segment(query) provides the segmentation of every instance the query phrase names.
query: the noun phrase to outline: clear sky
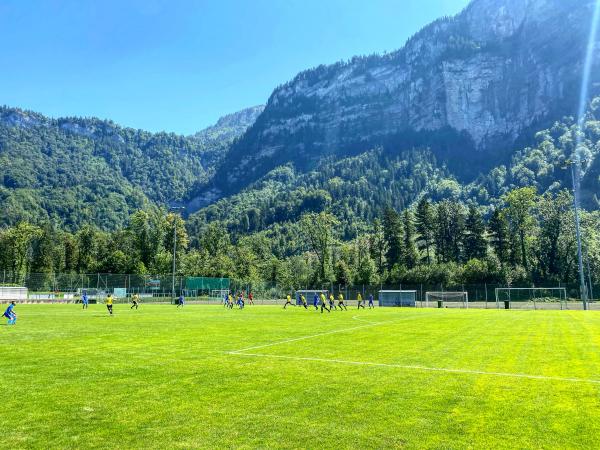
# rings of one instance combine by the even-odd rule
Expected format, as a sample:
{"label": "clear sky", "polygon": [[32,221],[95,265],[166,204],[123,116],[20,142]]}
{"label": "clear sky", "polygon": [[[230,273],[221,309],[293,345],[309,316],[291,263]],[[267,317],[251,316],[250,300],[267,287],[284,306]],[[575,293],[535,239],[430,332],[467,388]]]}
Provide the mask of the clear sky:
{"label": "clear sky", "polygon": [[67,0],[0,0],[0,103],[34,110],[53,117],[72,116],[93,116],[110,119],[122,125],[154,131],[163,130],[190,134],[213,123],[222,115],[265,102],[274,88],[305,69],[358,55],[395,50],[424,25],[441,16],[457,14],[469,0]]}

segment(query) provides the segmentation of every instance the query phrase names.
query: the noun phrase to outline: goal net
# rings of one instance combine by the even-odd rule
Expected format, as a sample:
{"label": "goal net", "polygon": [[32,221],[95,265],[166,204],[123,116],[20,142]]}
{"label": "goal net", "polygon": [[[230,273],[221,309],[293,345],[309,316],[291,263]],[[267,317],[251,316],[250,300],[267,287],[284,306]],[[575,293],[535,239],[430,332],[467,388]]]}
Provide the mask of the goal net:
{"label": "goal net", "polygon": [[440,308],[447,307],[451,307],[468,308],[468,293],[464,291],[455,291],[451,292],[426,292],[425,297],[426,308],[431,306]]}
{"label": "goal net", "polygon": [[223,303],[226,297],[227,296],[228,296],[230,292],[229,290],[219,289],[215,289],[210,291],[210,295],[209,300],[217,301]]}
{"label": "goal net", "polygon": [[382,290],[378,292],[379,306],[384,307],[416,307],[416,290]]}
{"label": "goal net", "polygon": [[567,301],[567,292],[565,287],[532,287],[530,288],[495,288],[495,294],[496,302],[498,308],[531,308],[535,309],[545,307],[543,306],[551,307],[553,304],[560,305],[561,309]]}

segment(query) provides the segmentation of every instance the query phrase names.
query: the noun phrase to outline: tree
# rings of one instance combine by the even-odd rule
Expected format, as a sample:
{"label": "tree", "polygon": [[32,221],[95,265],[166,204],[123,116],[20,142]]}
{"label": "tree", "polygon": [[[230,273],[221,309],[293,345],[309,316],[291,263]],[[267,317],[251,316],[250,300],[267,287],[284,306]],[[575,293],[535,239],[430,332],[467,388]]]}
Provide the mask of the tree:
{"label": "tree", "polygon": [[574,255],[576,254],[574,237],[574,220],[571,206],[573,199],[567,190],[559,192],[555,197],[548,193],[539,198],[538,205],[540,227],[536,252],[538,259],[538,268],[540,277],[547,280],[560,281],[565,270],[575,265]]}
{"label": "tree", "polygon": [[316,254],[319,264],[317,274],[317,281],[322,282],[331,281],[331,248],[334,242],[334,225],[338,225],[338,221],[332,214],[325,212],[318,213],[310,213],[303,216],[300,221],[300,227],[304,236],[312,251]]}
{"label": "tree", "polygon": [[415,215],[415,225],[417,233],[418,233],[417,246],[420,252],[425,252],[425,255],[427,264],[431,264],[431,253],[434,237],[435,224],[434,213],[430,203],[424,196],[418,203]]}
{"label": "tree", "polygon": [[505,212],[511,234],[517,238],[521,263],[527,272],[530,272],[528,256],[528,237],[535,223],[533,218],[532,211],[536,198],[536,189],[532,187],[525,187],[511,191],[503,196],[503,201],[507,204]]}
{"label": "tree", "polygon": [[500,263],[501,268],[503,270],[509,259],[509,240],[508,223],[504,214],[497,208],[493,210],[488,226],[490,237],[490,243]]}
{"label": "tree", "polygon": [[415,242],[415,228],[412,215],[409,210],[405,210],[402,215],[403,223],[403,248],[402,261],[405,266],[410,269],[416,266],[418,259],[418,254]]}
{"label": "tree", "polygon": [[384,212],[383,216],[383,231],[387,249],[386,258],[388,269],[391,269],[394,265],[402,263],[403,249],[403,231],[400,216],[394,209],[387,207]]}
{"label": "tree", "polygon": [[467,218],[465,224],[465,240],[464,244],[465,254],[465,259],[468,261],[472,259],[484,259],[487,255],[487,242],[485,234],[486,230],[485,224],[482,216],[478,209],[473,205],[469,205]]}
{"label": "tree", "polygon": [[373,222],[373,232],[371,238],[370,246],[375,263],[378,275],[381,277],[383,275],[385,260],[385,256],[387,252],[387,245],[382,225],[380,220],[377,217]]}
{"label": "tree", "polygon": [[204,231],[199,240],[201,248],[205,250],[211,258],[216,258],[218,255],[225,254],[229,251],[230,241],[230,235],[220,222],[212,222]]}

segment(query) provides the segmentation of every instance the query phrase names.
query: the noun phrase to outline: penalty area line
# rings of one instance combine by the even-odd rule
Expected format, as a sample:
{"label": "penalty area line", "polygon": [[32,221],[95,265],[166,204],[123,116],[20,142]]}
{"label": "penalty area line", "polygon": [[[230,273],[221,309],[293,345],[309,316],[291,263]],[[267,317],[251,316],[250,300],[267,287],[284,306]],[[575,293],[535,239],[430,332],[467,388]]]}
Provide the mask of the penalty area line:
{"label": "penalty area line", "polygon": [[465,369],[457,369],[433,367],[417,365],[407,365],[345,360],[311,357],[299,357],[280,355],[238,352],[226,352],[231,355],[253,357],[315,362],[362,366],[366,366],[391,368],[420,371],[451,373],[459,374],[489,376],[554,381],[581,383],[600,384],[600,380],[588,379],[572,377],[567,377],[536,375],[505,372],[496,372]]}

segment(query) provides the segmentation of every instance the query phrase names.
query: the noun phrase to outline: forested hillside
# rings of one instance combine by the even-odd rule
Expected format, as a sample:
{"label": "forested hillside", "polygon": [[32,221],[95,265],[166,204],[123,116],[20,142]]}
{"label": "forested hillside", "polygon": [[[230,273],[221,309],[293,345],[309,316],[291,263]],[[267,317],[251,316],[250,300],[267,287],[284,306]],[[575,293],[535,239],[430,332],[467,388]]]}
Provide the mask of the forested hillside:
{"label": "forested hillside", "polygon": [[48,221],[72,230],[90,222],[103,229],[113,229],[123,226],[133,211],[153,205],[162,205],[184,201],[193,194],[194,187],[211,177],[215,168],[233,140],[243,132],[261,110],[259,106],[222,119],[218,124],[191,137],[180,136],[170,133],[153,133],[121,127],[109,121],[77,118],[49,119],[39,114],[3,106],[0,110],[0,210],[4,211],[0,218],[0,224],[14,224],[21,220],[37,223]]}

